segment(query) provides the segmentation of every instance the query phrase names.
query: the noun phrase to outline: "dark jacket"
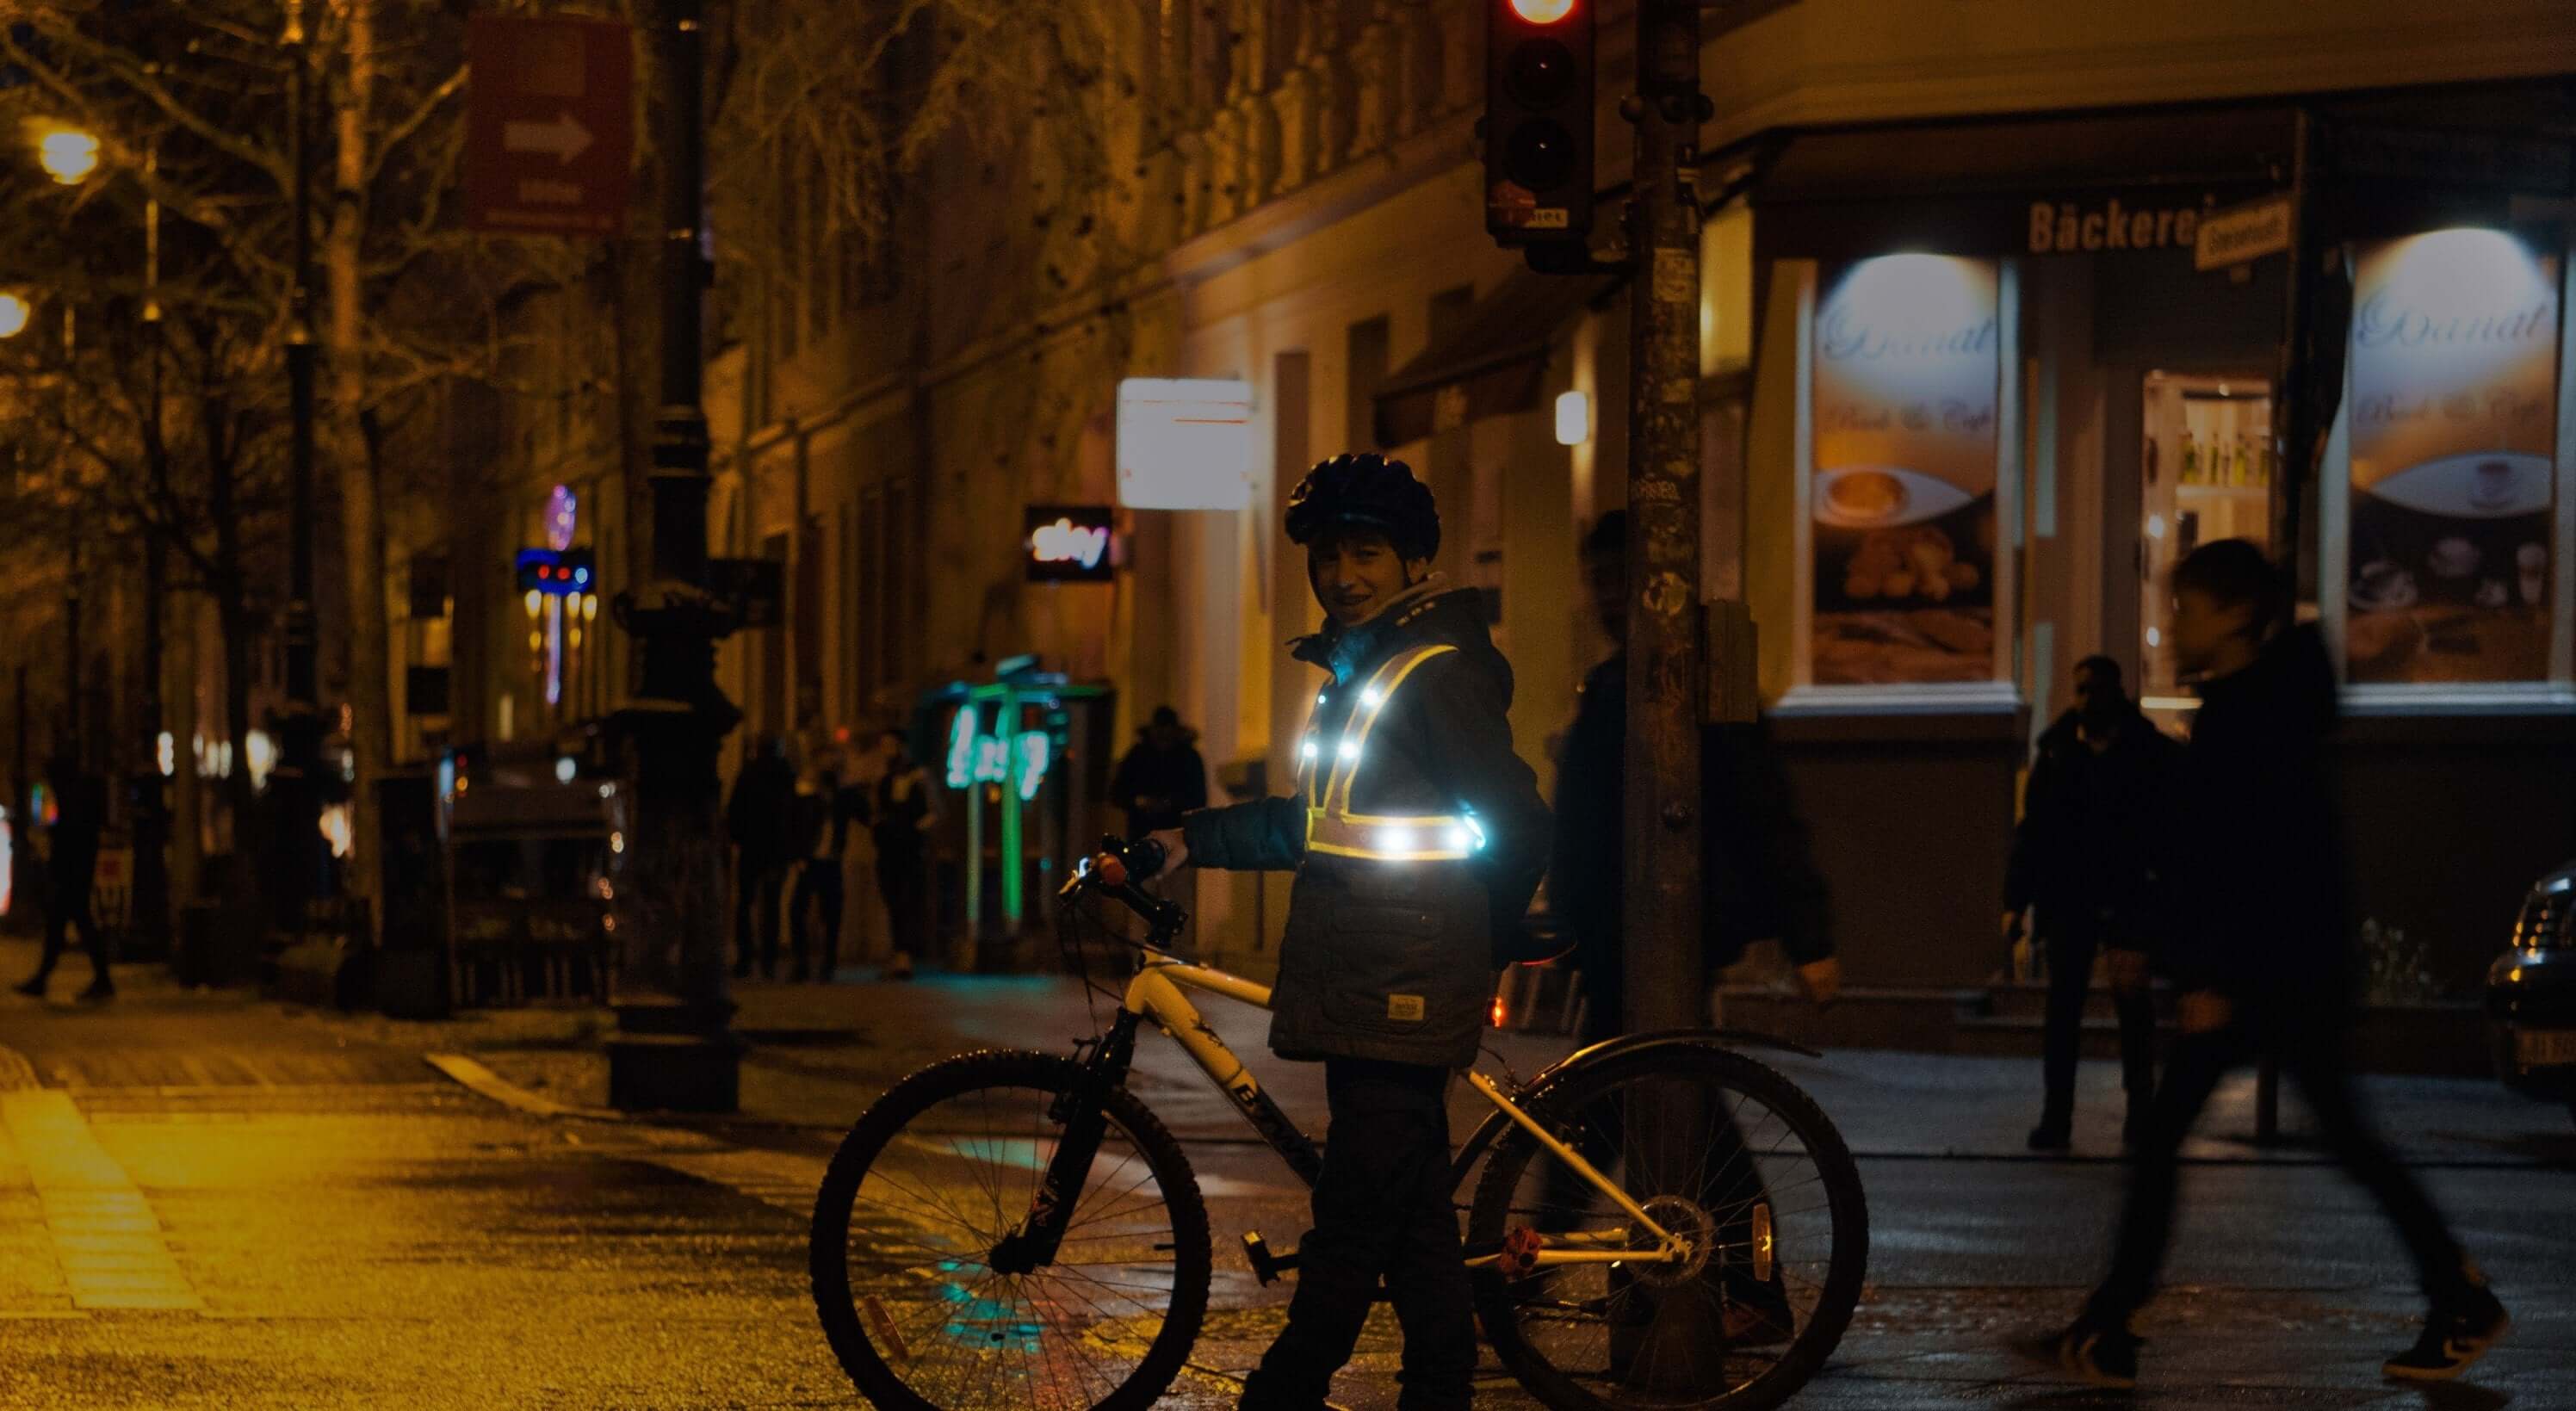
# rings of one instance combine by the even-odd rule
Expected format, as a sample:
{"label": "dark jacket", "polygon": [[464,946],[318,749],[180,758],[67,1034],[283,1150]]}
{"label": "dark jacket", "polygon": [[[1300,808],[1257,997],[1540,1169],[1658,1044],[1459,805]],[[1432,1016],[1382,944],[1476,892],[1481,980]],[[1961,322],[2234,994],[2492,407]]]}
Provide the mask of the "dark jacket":
{"label": "dark jacket", "polygon": [[2212,988],[2235,997],[2345,1006],[2355,997],[2355,941],[2348,920],[2338,806],[2328,776],[2326,751],[2337,717],[2336,683],[2321,635],[2305,626],[2278,636],[2245,670],[2204,684],[2184,767],[2172,840],[2176,902],[2172,943],[2160,957],[2163,966],[2184,988]]}
{"label": "dark jacket", "polygon": [[786,760],[759,754],[746,762],[737,777],[727,806],[727,822],[730,839],[741,848],[745,859],[755,864],[782,864],[791,860],[794,852],[797,792],[795,769]]}
{"label": "dark jacket", "polygon": [[872,838],[881,858],[894,854],[915,852],[927,846],[921,823],[930,812],[929,777],[918,765],[909,764],[890,769],[877,783],[868,815]]}
{"label": "dark jacket", "polygon": [[[1702,729],[1703,939],[1710,974],[1737,961],[1753,940],[1777,938],[1790,959],[1802,965],[1834,955],[1827,887],[1811,856],[1809,840],[1763,723]],[[1555,843],[1549,878],[1549,907],[1568,927],[1593,1013],[1614,1025],[1624,1006],[1623,968],[1625,654],[1598,664],[1585,679],[1576,719],[1563,745],[1557,790]]]}
{"label": "dark jacket", "polygon": [[56,818],[49,831],[48,874],[57,886],[69,884],[86,888],[90,883],[101,847],[105,815],[104,783],[94,775],[75,774],[56,781]]}
{"label": "dark jacket", "polygon": [[1391,603],[1376,619],[1346,631],[1333,628],[1295,643],[1295,656],[1331,672],[1312,722],[1324,769],[1363,695],[1361,682],[1391,657],[1416,647],[1441,643],[1457,649],[1428,659],[1387,699],[1356,767],[1350,802],[1353,813],[1391,817],[1472,814],[1485,834],[1485,846],[1463,861],[1392,862],[1307,852],[1304,792],[1191,813],[1183,822],[1192,862],[1212,868],[1296,870],[1273,1003],[1270,1045],[1284,1058],[1349,1056],[1455,1068],[1473,1062],[1486,1017],[1499,945],[1518,932],[1548,855],[1548,817],[1532,771],[1513,750],[1507,713],[1512,691],[1511,668],[1490,641],[1478,595],[1425,585]]}
{"label": "dark jacket", "polygon": [[1199,752],[1188,743],[1188,737],[1170,749],[1153,743],[1149,729],[1121,760],[1111,783],[1111,799],[1127,816],[1130,838],[1178,826],[1183,815],[1208,805],[1205,764]]}
{"label": "dark jacket", "polygon": [[2079,926],[2098,930],[2117,945],[2150,949],[2158,928],[2158,855],[2172,836],[2171,808],[2182,765],[2183,747],[2132,708],[2106,750],[2096,752],[2082,736],[2079,712],[2067,711],[2041,735],[2025,790],[2022,819],[2016,829],[2005,884],[2005,911],[2034,907],[2040,935],[2068,933]]}

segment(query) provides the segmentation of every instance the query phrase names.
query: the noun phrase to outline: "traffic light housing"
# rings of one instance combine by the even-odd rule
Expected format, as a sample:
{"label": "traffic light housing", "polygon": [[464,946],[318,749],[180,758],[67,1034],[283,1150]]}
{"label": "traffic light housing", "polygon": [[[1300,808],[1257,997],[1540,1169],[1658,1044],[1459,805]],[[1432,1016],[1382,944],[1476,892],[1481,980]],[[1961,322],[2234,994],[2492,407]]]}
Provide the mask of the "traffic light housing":
{"label": "traffic light housing", "polygon": [[1488,230],[1504,246],[1581,244],[1591,228],[1595,185],[1595,0],[1488,0],[1487,100],[1484,133]]}
{"label": "traffic light housing", "polygon": [[592,553],[589,548],[574,548],[560,551],[540,548],[520,550],[516,558],[517,577],[520,591],[533,591],[550,596],[594,593],[596,576]]}

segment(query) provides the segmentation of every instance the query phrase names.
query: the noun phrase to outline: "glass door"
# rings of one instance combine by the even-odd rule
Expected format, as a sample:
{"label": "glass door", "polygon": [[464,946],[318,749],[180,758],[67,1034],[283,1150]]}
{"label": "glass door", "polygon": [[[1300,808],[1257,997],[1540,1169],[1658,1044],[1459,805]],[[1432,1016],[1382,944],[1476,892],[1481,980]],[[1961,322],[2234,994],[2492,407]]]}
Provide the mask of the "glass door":
{"label": "glass door", "polygon": [[2271,445],[2271,388],[2267,379],[2174,374],[2158,371],[2146,374],[2143,387],[2143,516],[2141,550],[2142,702],[2161,726],[2183,727],[2195,702],[2183,691],[2166,640],[2173,612],[2168,578],[2174,565],[2200,544],[2241,537],[2270,551],[2271,491],[2276,471]]}

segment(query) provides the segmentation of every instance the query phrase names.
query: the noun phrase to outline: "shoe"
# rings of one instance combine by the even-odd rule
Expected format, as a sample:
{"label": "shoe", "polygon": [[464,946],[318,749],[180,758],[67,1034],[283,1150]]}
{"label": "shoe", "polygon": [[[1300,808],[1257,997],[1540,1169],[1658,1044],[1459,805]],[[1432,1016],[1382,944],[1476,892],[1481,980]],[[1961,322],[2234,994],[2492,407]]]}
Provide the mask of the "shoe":
{"label": "shoe", "polygon": [[2071,1149],[2071,1123],[2044,1121],[2029,1133],[2027,1143],[2031,1150],[2064,1152]]}
{"label": "shoe", "polygon": [[2437,1303],[2428,1316],[2425,1328],[2413,1347],[2386,1360],[2382,1374],[2392,1378],[2423,1381],[2446,1380],[2456,1377],[2486,1354],[2510,1330],[2510,1318],[2500,1301],[2486,1288],[2482,1277],[2471,1271],[2472,1284],[2466,1294]]}
{"label": "shoe", "polygon": [[117,992],[112,980],[102,974],[97,978],[79,994],[78,998],[85,1002],[102,1002],[113,999]]}
{"label": "shoe", "polygon": [[33,998],[45,998],[49,976],[38,975],[13,987],[16,993]]}
{"label": "shoe", "polygon": [[2136,1386],[2138,1338],[2125,1326],[2106,1325],[2087,1313],[2059,1333],[2015,1344],[2015,1351],[2038,1366],[2066,1374],[2091,1385],[2130,1390]]}
{"label": "shoe", "polygon": [[898,951],[884,973],[884,978],[889,980],[908,981],[914,977],[914,964],[908,953]]}

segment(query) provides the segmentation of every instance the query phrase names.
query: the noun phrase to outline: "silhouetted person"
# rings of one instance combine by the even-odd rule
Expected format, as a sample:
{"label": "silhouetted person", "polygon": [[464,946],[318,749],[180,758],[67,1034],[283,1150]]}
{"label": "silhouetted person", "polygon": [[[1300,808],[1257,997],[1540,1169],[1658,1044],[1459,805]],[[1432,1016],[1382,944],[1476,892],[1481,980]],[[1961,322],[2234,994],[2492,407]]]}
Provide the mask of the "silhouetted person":
{"label": "silhouetted person", "polygon": [[1167,705],[1156,708],[1148,725],[1140,728],[1138,741],[1120,761],[1111,784],[1111,798],[1126,816],[1128,838],[1143,838],[1152,832],[1179,827],[1182,815],[1208,805],[1205,764],[1195,746],[1196,733],[1182,724],[1175,710]]}
{"label": "silhouetted person", "polygon": [[2183,750],[2145,718],[2124,691],[2119,663],[2093,655],[2074,670],[2074,705],[2040,736],[2007,873],[2002,924],[2008,940],[2018,937],[2026,910],[2035,913],[2035,933],[2046,946],[2049,980],[2045,1035],[2043,1112],[2027,1143],[2037,1151],[2069,1148],[2077,1069],[2095,957],[2104,955],[2117,1019],[2127,1105],[2123,1134],[2132,1146],[2139,1142],[2152,1100],[2155,1014],[2146,979],[2157,889],[2155,855],[2173,829],[2169,801]]}
{"label": "silhouetted person", "polygon": [[56,819],[49,832],[47,925],[39,966],[33,976],[18,987],[20,993],[41,998],[66,945],[66,928],[76,928],[93,970],[93,982],[81,993],[81,999],[94,1001],[112,998],[115,992],[104,942],[91,911],[91,896],[104,821],[104,787],[102,781],[80,770],[76,762],[60,755],[48,764],[48,784],[56,800]]}
{"label": "silhouetted person", "polygon": [[794,859],[792,812],[796,798],[796,776],[780,737],[763,734],[756,741],[735,782],[727,810],[728,832],[737,849],[735,902],[736,978],[750,977],[756,960],[762,979],[775,979],[779,948],[780,905],[787,873]]}
{"label": "silhouetted person", "polygon": [[820,961],[812,975],[823,983],[831,982],[837,970],[845,897],[843,874],[851,822],[866,816],[866,799],[858,789],[841,785],[836,770],[820,770],[812,792],[798,794],[800,840],[802,855],[787,915],[793,955],[791,980],[807,980],[809,955]]}
{"label": "silhouetted person", "polygon": [[2337,1162],[2377,1200],[2406,1242],[2431,1309],[2418,1342],[2382,1364],[2388,1377],[2429,1380],[2456,1377],[2508,1329],[2509,1319],[2416,1181],[2371,1131],[2344,1069],[2343,1049],[2357,1011],[2358,955],[2346,912],[2338,811],[2328,783],[2326,743],[2337,716],[2336,682],[2322,637],[2312,628],[2292,625],[2288,586],[2258,548],[2242,540],[2222,540],[2196,549],[2173,570],[2173,645],[2180,672],[2200,678],[2201,705],[2185,755],[2171,876],[2178,896],[2172,928],[2157,956],[2179,987],[2181,1030],[2134,1162],[2113,1265],[2076,1322],[2049,1340],[2023,1345],[2025,1353],[2098,1385],[2134,1385],[2137,1341],[2129,1320],[2151,1295],[2167,1249],[2176,1194],[2178,1149],[2222,1076],[2267,1052],[2299,1086]]}
{"label": "silhouetted person", "polygon": [[876,854],[876,880],[887,910],[892,950],[887,972],[890,978],[910,978],[916,954],[928,950],[930,925],[927,865],[929,831],[933,821],[928,774],[910,758],[902,732],[888,730],[880,738],[889,758],[883,776],[879,779],[868,815]]}

